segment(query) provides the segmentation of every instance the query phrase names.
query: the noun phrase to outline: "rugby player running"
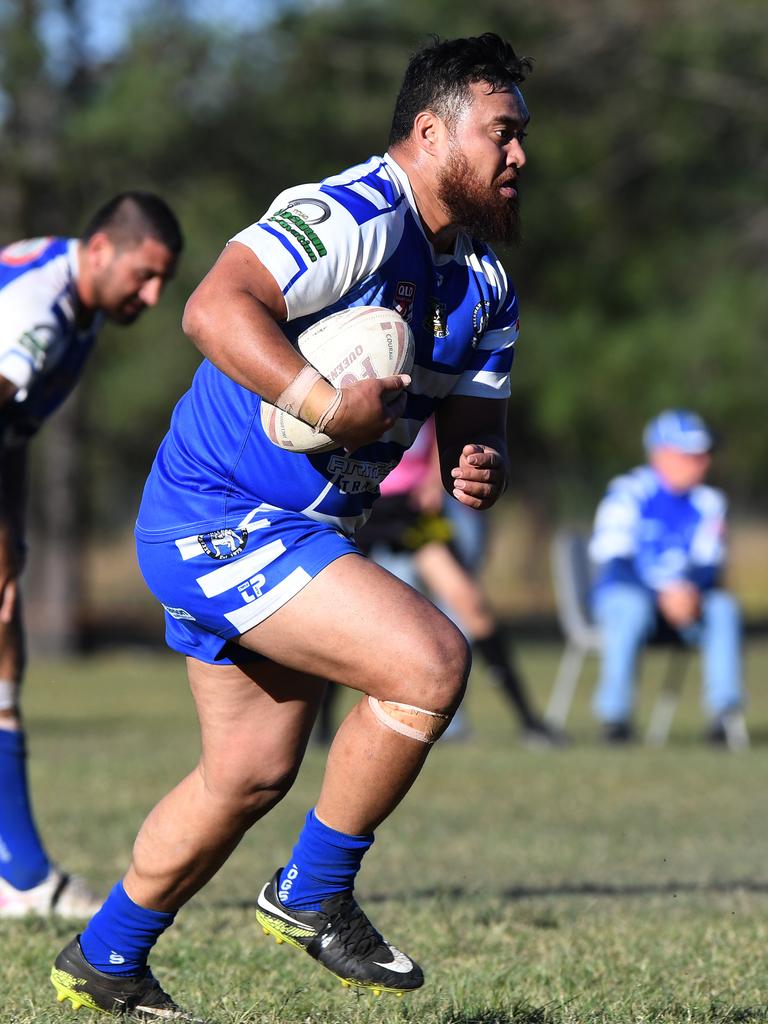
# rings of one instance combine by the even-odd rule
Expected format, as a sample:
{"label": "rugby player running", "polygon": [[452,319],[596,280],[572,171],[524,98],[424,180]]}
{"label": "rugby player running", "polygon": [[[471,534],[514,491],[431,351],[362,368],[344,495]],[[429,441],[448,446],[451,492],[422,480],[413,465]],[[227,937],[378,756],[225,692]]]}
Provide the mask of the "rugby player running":
{"label": "rugby player running", "polygon": [[[462,634],[430,602],[355,551],[354,528],[365,519],[384,479],[434,411],[444,486],[456,500],[477,510],[492,507],[504,488],[506,407],[518,314],[515,293],[486,239],[514,244],[518,237],[517,186],[528,114],[519,86],[530,67],[501,37],[486,35],[432,43],[411,59],[397,100],[387,153],[318,183],[283,191],[264,216],[232,239],[187,303],[183,328],[207,357],[176,409],[148,480],[137,526],[139,561],[148,585],[166,608],[167,643],[185,656],[203,738],[200,762],[150,813],[137,836],[130,868],[82,933],[60,952],[51,976],[59,998],[80,1005],[190,1019],[162,989],[147,968],[148,952],[179,910],[221,867],[247,830],[286,794],[297,773],[327,679],[363,694],[340,727],[329,752],[320,794],[286,863],[257,893],[257,918],[266,931],[310,954],[346,984],[401,994],[424,984],[419,965],[380,935],[353,898],[354,881],[375,831],[403,799],[461,700],[471,660]],[[337,391],[306,364],[291,343],[302,329],[340,309],[374,304],[395,309],[411,323],[417,348],[412,375],[362,381]],[[331,435],[339,448],[320,455],[293,454],[270,443],[259,422],[262,397]]]}

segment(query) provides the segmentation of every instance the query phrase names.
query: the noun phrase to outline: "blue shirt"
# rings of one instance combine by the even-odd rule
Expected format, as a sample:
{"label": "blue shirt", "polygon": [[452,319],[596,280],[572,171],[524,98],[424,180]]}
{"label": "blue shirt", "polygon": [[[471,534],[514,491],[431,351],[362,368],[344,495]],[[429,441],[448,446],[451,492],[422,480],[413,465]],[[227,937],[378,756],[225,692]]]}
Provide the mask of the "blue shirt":
{"label": "blue shirt", "polygon": [[271,444],[260,423],[260,397],[229,379],[207,360],[202,363],[187,394],[179,401],[147,482],[136,531],[144,540],[160,539],[205,528],[237,527],[248,511],[263,505],[295,511],[350,533],[367,518],[381,481],[397,463],[439,401],[450,394],[505,400],[509,393],[509,376],[518,329],[517,299],[501,265],[489,247],[459,233],[452,254],[436,253],[423,231],[407,176],[391,157],[377,157],[317,184],[297,186],[281,194],[261,219],[234,237],[253,251],[282,288],[287,310],[286,334],[293,343],[307,326],[341,309],[371,304],[397,310],[410,324],[415,338],[415,362],[404,415],[380,440],[349,455],[342,449],[311,455],[285,451]]}
{"label": "blue shirt", "polygon": [[11,381],[18,389],[14,397],[0,409],[0,445],[5,447],[24,442],[35,433],[43,421],[63,402],[78,381],[93,346],[102,317],[98,315],[87,329],[77,327],[77,239],[47,237],[16,242],[0,250],[0,375]]}
{"label": "blue shirt", "polygon": [[717,584],[725,559],[725,531],[726,501],[721,491],[703,484],[683,493],[671,492],[652,468],[643,466],[612,480],[597,510],[594,529],[590,544],[590,557],[598,565],[597,587],[616,582],[635,582],[657,592],[676,582],[685,581],[693,582],[701,589],[709,589]]}

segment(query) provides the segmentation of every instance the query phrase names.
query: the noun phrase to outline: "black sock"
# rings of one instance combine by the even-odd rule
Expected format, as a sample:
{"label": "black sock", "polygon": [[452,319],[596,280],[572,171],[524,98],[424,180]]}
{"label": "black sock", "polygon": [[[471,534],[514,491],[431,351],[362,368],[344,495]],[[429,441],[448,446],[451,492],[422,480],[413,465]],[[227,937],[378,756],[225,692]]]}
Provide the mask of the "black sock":
{"label": "black sock", "polygon": [[530,707],[522,680],[512,664],[501,638],[500,632],[497,628],[492,634],[485,638],[473,641],[473,645],[481,654],[489,670],[502,689],[505,695],[516,711],[523,725],[529,725],[538,720]]}

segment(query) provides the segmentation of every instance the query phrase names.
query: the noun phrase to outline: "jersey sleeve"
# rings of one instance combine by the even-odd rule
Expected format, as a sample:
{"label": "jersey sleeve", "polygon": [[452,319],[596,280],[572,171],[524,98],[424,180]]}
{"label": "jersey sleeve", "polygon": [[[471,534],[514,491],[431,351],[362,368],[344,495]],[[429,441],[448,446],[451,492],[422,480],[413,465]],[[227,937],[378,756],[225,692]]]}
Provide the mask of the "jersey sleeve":
{"label": "jersey sleeve", "polygon": [[287,190],[277,198],[262,219],[235,235],[233,239],[251,249],[275,279],[284,296],[289,320],[315,313],[331,305],[382,261],[387,249],[386,230],[362,230],[352,211],[318,185],[304,185]]}
{"label": "jersey sleeve", "polygon": [[637,494],[631,476],[621,476],[612,481],[596,512],[594,528],[589,547],[590,558],[600,566],[617,559],[630,559],[635,555],[637,548],[637,534],[640,516],[640,508]]}
{"label": "jersey sleeve", "polygon": [[726,526],[727,504],[724,493],[714,487],[700,486],[694,494],[693,503],[701,516],[691,541],[690,552],[691,566],[695,569],[704,567],[719,569],[724,565],[726,557]]}
{"label": "jersey sleeve", "polygon": [[21,393],[25,393],[42,370],[48,353],[58,333],[58,327],[53,312],[40,303],[39,296],[20,279],[10,286],[0,290],[0,375],[13,383]]}
{"label": "jersey sleeve", "polygon": [[[485,308],[475,311],[475,329],[479,337],[468,365],[453,388],[452,394],[484,398],[505,399],[511,395],[510,377],[516,343],[519,333],[519,316],[517,296],[498,260],[490,256],[478,261],[473,258],[470,262],[473,272],[481,275],[489,283],[492,297],[483,304]],[[487,324],[483,325],[482,320],[487,317]]]}

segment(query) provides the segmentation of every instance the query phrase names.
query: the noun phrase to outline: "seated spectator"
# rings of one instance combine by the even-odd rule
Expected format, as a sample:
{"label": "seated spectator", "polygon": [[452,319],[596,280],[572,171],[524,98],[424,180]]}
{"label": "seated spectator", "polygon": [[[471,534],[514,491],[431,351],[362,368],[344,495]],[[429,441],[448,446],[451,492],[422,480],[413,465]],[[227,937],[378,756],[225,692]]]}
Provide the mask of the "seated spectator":
{"label": "seated spectator", "polygon": [[703,483],[711,466],[712,434],[697,414],[683,410],[666,410],[648,424],[643,437],[648,463],[614,479],[598,508],[589,552],[598,569],[594,598],[594,613],[603,635],[602,666],[593,706],[607,742],[625,742],[634,738],[631,722],[638,655],[645,643],[660,629],[672,629],[684,643],[700,647],[702,656],[704,705],[709,718],[708,739],[724,744],[728,719],[743,703],[740,612],[736,599],[723,588],[726,500],[720,491]]}

